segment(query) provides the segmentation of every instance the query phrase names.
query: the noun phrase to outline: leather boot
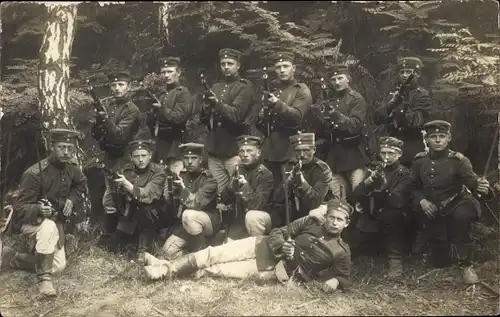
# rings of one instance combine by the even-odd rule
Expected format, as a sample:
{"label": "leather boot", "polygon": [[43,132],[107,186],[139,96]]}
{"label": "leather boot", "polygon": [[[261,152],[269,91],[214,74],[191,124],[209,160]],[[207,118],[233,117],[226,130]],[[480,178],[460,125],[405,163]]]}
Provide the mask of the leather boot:
{"label": "leather boot", "polygon": [[15,269],[18,269],[32,272],[35,271],[37,262],[37,258],[34,254],[24,253],[16,253],[14,257],[11,262],[11,267]]}
{"label": "leather boot", "polygon": [[166,263],[161,265],[153,265],[145,266],[146,273],[149,278],[154,280],[159,279],[165,277],[171,279],[176,277],[180,277],[189,275],[196,272],[198,268],[194,254],[187,254],[176,259],[172,261],[166,261]]}
{"label": "leather boot", "polygon": [[145,264],[145,254],[150,248],[152,244],[154,238],[153,233],[152,231],[145,231],[147,232],[143,232],[139,233],[138,242],[137,256],[137,260],[139,264]]}
{"label": "leather boot", "polygon": [[39,291],[40,295],[45,296],[55,296],[57,295],[52,283],[52,267],[53,263],[54,255],[53,253],[49,254],[43,254],[37,253],[36,256],[37,262],[36,267],[36,271],[38,279],[38,283]]}
{"label": "leather boot", "polygon": [[196,252],[205,248],[206,248],[206,238],[203,232],[201,234],[194,236],[190,236],[189,239],[188,244],[189,242],[189,248],[191,252]]}
{"label": "leather boot", "polygon": [[389,266],[388,277],[391,278],[398,278],[402,277],[403,271],[403,260],[401,256],[395,255],[389,255],[388,262]]}

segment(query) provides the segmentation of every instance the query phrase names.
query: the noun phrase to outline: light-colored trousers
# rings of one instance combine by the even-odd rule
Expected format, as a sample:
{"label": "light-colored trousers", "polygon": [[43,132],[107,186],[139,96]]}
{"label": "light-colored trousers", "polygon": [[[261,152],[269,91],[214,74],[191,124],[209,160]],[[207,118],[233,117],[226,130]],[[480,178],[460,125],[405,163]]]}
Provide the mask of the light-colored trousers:
{"label": "light-colored trousers", "polygon": [[269,234],[269,233],[272,228],[272,223],[270,214],[264,211],[256,210],[249,210],[245,216],[245,226],[247,231],[250,236],[258,236],[265,235]]}
{"label": "light-colored trousers", "polygon": [[228,185],[231,177],[234,173],[236,165],[239,165],[241,161],[239,156],[235,156],[227,159],[222,159],[208,155],[208,166],[210,171],[216,179],[218,187],[218,194],[222,193]]}
{"label": "light-colored trousers", "polygon": [[58,250],[57,245],[59,238],[59,234],[56,223],[52,220],[48,219],[44,219],[39,225],[24,224],[21,228],[21,234],[27,236],[34,241],[35,247],[35,251],[40,254],[50,254],[54,253],[54,257],[52,269],[52,273],[61,272],[66,266],[66,259],[64,246]]}
{"label": "light-colored trousers", "polygon": [[[353,170],[336,174],[333,174],[333,181],[331,187],[333,194],[339,197],[346,197],[348,188],[347,186],[349,186],[350,191],[354,191],[357,186],[364,180],[366,172],[365,168],[359,168]],[[343,185],[344,190],[341,194],[341,186],[339,185]]]}

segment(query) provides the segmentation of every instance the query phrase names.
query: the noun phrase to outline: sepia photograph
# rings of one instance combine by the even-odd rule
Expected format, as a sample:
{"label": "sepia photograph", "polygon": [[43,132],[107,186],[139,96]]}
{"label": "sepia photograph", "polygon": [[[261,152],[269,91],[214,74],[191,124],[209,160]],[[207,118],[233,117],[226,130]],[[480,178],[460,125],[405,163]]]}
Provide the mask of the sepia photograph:
{"label": "sepia photograph", "polygon": [[493,0],[439,0],[433,1],[123,1],[110,2],[2,1],[0,14],[0,317],[324,316],[467,316],[500,314],[500,2]]}

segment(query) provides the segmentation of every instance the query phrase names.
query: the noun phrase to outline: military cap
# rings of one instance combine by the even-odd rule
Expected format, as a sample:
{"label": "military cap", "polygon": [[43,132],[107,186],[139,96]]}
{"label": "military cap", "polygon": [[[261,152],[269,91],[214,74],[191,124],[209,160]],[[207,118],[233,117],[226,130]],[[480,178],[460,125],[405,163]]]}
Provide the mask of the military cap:
{"label": "military cap", "polygon": [[225,58],[229,58],[239,61],[241,57],[241,52],[237,50],[229,48],[224,48],[219,51],[219,58],[221,59]]}
{"label": "military cap", "polygon": [[189,142],[191,143],[187,143],[179,145],[179,147],[181,150],[183,155],[202,155],[203,150],[204,146],[203,144],[195,143]]}
{"label": "military cap", "polygon": [[78,131],[66,129],[61,129],[55,128],[57,129],[52,129],[49,131],[50,135],[51,142],[55,143],[56,142],[61,142],[72,143],[77,140],[80,135]]}
{"label": "military cap", "polygon": [[293,52],[286,51],[282,51],[277,53],[274,59],[274,62],[275,64],[279,62],[290,61],[288,62],[294,63],[295,61],[295,56]]}
{"label": "military cap", "polygon": [[291,136],[289,138],[291,144],[294,148],[301,145],[306,145],[315,146],[315,134],[313,133],[299,133],[299,134]]}
{"label": "military cap", "polygon": [[400,151],[402,151],[404,144],[405,143],[401,140],[394,137],[385,136],[379,138],[380,147],[388,148]]}
{"label": "military cap", "polygon": [[159,61],[160,68],[165,67],[179,67],[180,65],[180,58],[178,57],[163,57],[165,58],[160,58]]}
{"label": "military cap", "polygon": [[349,204],[345,201],[338,199],[333,199],[327,202],[327,213],[333,211],[338,211],[342,212],[347,215],[347,218],[351,216],[354,210],[354,208]]}
{"label": "military cap", "polygon": [[240,135],[236,140],[238,148],[244,145],[248,145],[259,146],[262,144],[262,140],[261,138],[257,136],[245,135]]}
{"label": "military cap", "polygon": [[451,125],[449,122],[442,120],[434,120],[424,124],[424,129],[427,135],[431,133],[449,133],[451,129]]}
{"label": "military cap", "polygon": [[401,68],[420,69],[423,67],[423,63],[422,62],[419,58],[415,57],[404,57],[398,60],[398,66]]}
{"label": "military cap", "polygon": [[155,143],[154,141],[150,140],[132,140],[128,145],[130,153],[137,150],[146,150],[150,152],[154,151],[153,150],[153,147]]}
{"label": "military cap", "polygon": [[343,75],[347,75],[349,74],[349,70],[347,65],[341,64],[337,64],[333,66],[332,72],[332,76]]}
{"label": "military cap", "polygon": [[131,76],[129,72],[127,71],[119,71],[109,74],[108,77],[109,81],[112,82],[123,81],[130,82],[131,78]]}

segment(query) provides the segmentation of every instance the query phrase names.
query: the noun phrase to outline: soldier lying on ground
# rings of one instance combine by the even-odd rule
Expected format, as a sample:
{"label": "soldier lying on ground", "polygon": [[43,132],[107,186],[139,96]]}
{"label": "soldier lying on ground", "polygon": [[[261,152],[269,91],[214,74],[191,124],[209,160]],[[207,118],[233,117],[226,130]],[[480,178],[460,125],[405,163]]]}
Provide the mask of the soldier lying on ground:
{"label": "soldier lying on ground", "polygon": [[327,203],[327,215],[325,221],[321,226],[314,218],[308,216],[298,219],[289,225],[291,239],[287,239],[287,227],[276,228],[272,230],[269,236],[250,237],[245,239],[236,240],[226,244],[214,247],[209,247],[203,250],[183,256],[173,261],[160,260],[147,253],[145,268],[147,276],[154,280],[164,277],[169,278],[187,276],[194,273],[198,276],[211,275],[223,277],[242,278],[257,276],[262,279],[277,280],[283,281],[293,276],[305,282],[313,280],[318,280],[324,282],[324,291],[332,291],[338,289],[346,289],[351,285],[350,274],[351,267],[349,246],[340,238],[342,230],[348,225],[350,216],[353,210],[351,206],[339,200],[332,200]]}

